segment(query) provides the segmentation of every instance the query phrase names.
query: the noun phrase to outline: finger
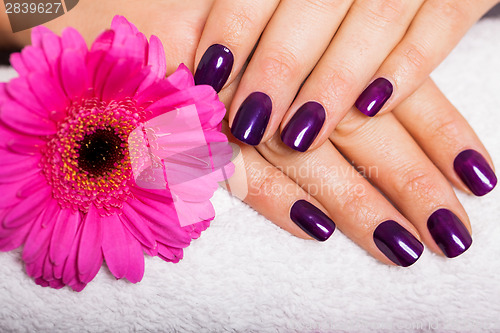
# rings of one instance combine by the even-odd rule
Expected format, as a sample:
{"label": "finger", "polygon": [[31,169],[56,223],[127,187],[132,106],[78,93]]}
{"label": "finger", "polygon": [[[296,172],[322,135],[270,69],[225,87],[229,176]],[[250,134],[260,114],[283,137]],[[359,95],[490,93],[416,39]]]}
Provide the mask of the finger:
{"label": "finger", "polygon": [[431,79],[427,79],[420,88],[394,110],[394,114],[438,168],[457,187],[468,192],[472,191],[475,195],[480,196],[487,194],[497,185],[497,179],[493,170],[493,163],[486,149],[468,123],[437,87]]}
{"label": "finger", "polygon": [[218,0],[214,2],[202,34],[196,53],[195,62],[197,66],[195,77],[196,84],[209,84],[218,92],[238,74],[258,40],[267,23],[270,19],[278,5],[279,0],[256,0],[252,1],[240,0]]}
{"label": "finger", "polygon": [[275,165],[322,204],[331,216],[334,216],[336,224],[341,231],[373,256],[385,263],[391,263],[406,267],[412,265],[420,256],[423,250],[423,246],[419,240],[419,236],[414,226],[407,220],[364,178],[348,163],[329,141],[315,150],[302,153],[292,150],[283,143],[277,133],[271,140],[258,146],[258,151],[270,162]]}
{"label": "finger", "polygon": [[252,147],[239,143],[229,133],[228,124],[224,122],[223,128],[231,142],[239,145],[241,153],[233,162],[235,166],[235,174],[223,186],[236,196],[252,207],[258,212],[277,225],[292,234],[301,238],[309,239],[313,238],[319,241],[325,241],[331,236],[335,229],[335,224],[324,212],[325,210],[317,200],[313,198],[294,182],[273,165],[268,162]]}
{"label": "finger", "polygon": [[[362,90],[380,66],[390,52],[403,37],[412,19],[424,0],[401,1],[371,0],[359,0],[354,2],[342,24],[325,53],[301,89],[298,95],[283,120],[281,127],[283,141],[294,150],[305,151],[310,147],[313,149],[325,141],[339,122],[350,109]],[[319,119],[314,117],[317,107],[309,101],[318,102],[326,111],[326,121],[323,127]]]}
{"label": "finger", "polygon": [[[353,0],[307,1],[299,0],[290,0],[281,2],[273,17],[267,27],[247,68],[231,106],[229,115],[231,130],[234,136],[242,142],[252,145],[257,145],[262,141],[266,141],[271,137],[278,127],[284,114],[292,102],[303,81],[311,71],[327,47],[334,33],[340,24]],[[317,111],[321,113],[324,121],[324,112],[321,108]]]}
{"label": "finger", "polygon": [[389,55],[373,77],[372,81],[359,97],[355,103],[358,110],[371,117],[380,112],[386,112],[392,109],[405,99],[420,86],[433,70],[449,53],[473,24],[493,6],[494,2],[490,0],[460,1],[449,0],[427,0],[417,14],[404,38]]}
{"label": "finger", "polygon": [[345,156],[353,161],[356,166],[365,170],[375,170],[366,175],[372,183],[380,189],[403,214],[409,220],[415,225],[426,245],[432,250],[438,253],[443,253],[448,257],[455,257],[466,251],[471,246],[470,225],[467,214],[457,198],[453,189],[444,176],[428,158],[403,127],[391,113],[372,119],[365,116],[353,110],[339,125],[331,137],[334,143]]}

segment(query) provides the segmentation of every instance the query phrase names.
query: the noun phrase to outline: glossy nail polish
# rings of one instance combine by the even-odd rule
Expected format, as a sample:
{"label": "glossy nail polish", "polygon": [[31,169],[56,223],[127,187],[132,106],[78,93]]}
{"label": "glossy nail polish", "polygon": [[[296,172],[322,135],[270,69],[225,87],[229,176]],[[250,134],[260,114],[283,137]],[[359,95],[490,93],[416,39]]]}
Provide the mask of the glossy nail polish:
{"label": "glossy nail polish", "polygon": [[461,152],[454,160],[454,168],[456,172],[461,179],[476,196],[482,196],[490,192],[497,184],[497,179],[495,174],[483,156],[475,150],[470,149]]}
{"label": "glossy nail polish", "polygon": [[305,232],[312,237],[319,241],[325,241],[331,236],[335,229],[335,223],[319,209],[317,207],[305,200],[298,200],[293,205],[290,212],[290,218]]}
{"label": "glossy nail polish", "polygon": [[439,209],[430,216],[428,220],[427,226],[430,233],[436,243],[447,257],[453,258],[465,252],[472,244],[472,239],[468,230],[455,214],[449,210],[445,209]]}
{"label": "glossy nail polish", "polygon": [[393,87],[390,81],[384,78],[377,78],[364,90],[355,103],[356,108],[367,116],[372,117],[376,115],[391,96],[393,92]]}
{"label": "glossy nail polish", "polygon": [[249,145],[258,145],[262,139],[268,124],[272,109],[272,102],[270,98],[267,94],[260,92],[254,92],[249,95],[241,105],[235,116],[231,129],[231,132],[235,138]]}
{"label": "glossy nail polish", "polygon": [[405,267],[409,266],[416,262],[422,253],[424,248],[423,244],[418,240],[407,230],[395,221],[389,220],[381,223],[374,231],[373,236],[374,241],[379,250],[387,257],[396,264]]}
{"label": "glossy nail polish", "polygon": [[304,153],[312,144],[319,133],[324,123],[326,115],[322,105],[314,101],[310,101],[301,106],[286,125],[281,135],[282,141],[288,146],[293,149]]}
{"label": "glossy nail polish", "polygon": [[214,44],[207,49],[202,58],[199,64],[194,77],[196,85],[211,85],[217,93],[222,89],[230,75],[233,65],[234,59],[233,55],[227,47],[219,44]]}

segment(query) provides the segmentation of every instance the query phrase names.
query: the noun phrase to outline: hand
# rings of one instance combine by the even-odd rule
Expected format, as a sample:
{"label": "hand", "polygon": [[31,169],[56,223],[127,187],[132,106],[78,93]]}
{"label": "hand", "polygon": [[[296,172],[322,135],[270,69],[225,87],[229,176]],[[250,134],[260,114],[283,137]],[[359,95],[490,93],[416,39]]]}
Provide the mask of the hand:
{"label": "hand", "polygon": [[[244,160],[236,161],[237,168],[246,168],[248,189],[237,188],[237,179],[230,179],[231,190],[236,193],[248,193],[244,200],[262,214],[282,228],[299,237],[325,240],[331,235],[335,227],[333,220],[340,230],[377,259],[387,263],[409,266],[417,260],[423,249],[421,241],[432,251],[451,257],[458,256],[468,249],[472,242],[470,223],[449,182],[463,190],[468,190],[463,181],[477,194],[489,192],[497,183],[487,152],[465,120],[428,78],[421,87],[391,113],[373,119],[367,118],[352,109],[325,143],[315,150],[304,153],[295,152],[282,143],[276,133],[269,141],[254,148],[239,142]],[[355,168],[362,171],[367,179],[359,175]]]}
{"label": "hand", "polygon": [[231,83],[242,69],[255,44],[259,41],[229,109],[229,122],[233,135],[243,142],[253,145],[268,141],[280,127],[283,142],[297,151],[318,148],[329,136],[357,99],[356,105],[360,111],[370,116],[392,110],[418,88],[467,31],[497,0],[458,1],[450,0],[334,0],[330,1],[274,0],[216,0],[204,29],[196,55],[196,83],[211,84],[217,91]]}

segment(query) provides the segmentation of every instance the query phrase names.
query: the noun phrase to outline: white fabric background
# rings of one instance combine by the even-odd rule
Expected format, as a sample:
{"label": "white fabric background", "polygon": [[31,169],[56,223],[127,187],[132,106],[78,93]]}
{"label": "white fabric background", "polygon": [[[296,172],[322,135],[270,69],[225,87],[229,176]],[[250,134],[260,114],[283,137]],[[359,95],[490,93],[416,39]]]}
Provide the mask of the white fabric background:
{"label": "white fabric background", "polygon": [[[446,260],[426,250],[418,263],[408,269],[386,266],[376,261],[339,232],[335,233],[327,243],[320,243],[297,239],[278,228],[247,206],[230,197],[220,189],[213,199],[218,215],[210,228],[186,250],[185,259],[178,264],[168,264],[156,258],[147,258],[145,277],[141,283],[133,285],[125,281],[115,281],[106,268],[102,269],[94,281],[80,294],[66,288],[58,291],[37,286],[26,274],[18,251],[0,254],[0,331],[78,332],[83,331],[189,331],[193,332],[222,331],[256,331],[263,332],[290,331],[309,332],[350,331],[354,332],[375,331],[500,331],[500,192],[498,188],[482,199],[459,193],[459,197],[469,214],[474,228],[474,243],[470,250],[456,259]],[[500,19],[486,19],[477,24],[433,76],[441,88],[471,123],[500,167]],[[11,68],[0,68],[0,80],[4,82],[15,75]]]}

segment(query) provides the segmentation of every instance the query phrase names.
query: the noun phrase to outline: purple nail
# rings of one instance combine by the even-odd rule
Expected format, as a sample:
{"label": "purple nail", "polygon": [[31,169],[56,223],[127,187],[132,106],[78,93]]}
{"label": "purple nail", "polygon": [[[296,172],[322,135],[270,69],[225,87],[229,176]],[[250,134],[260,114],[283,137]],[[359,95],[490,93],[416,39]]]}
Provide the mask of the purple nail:
{"label": "purple nail", "polygon": [[324,123],[326,115],[322,105],[313,101],[311,101],[304,104],[299,108],[285,127],[281,135],[281,138],[284,143],[291,148],[298,151],[303,152],[307,151],[319,133]]}
{"label": "purple nail", "polygon": [[373,236],[374,241],[379,250],[392,261],[396,264],[404,267],[408,267],[416,262],[422,253],[424,248],[423,244],[401,225],[394,221],[389,220],[380,224],[375,230]]}
{"label": "purple nail", "polygon": [[254,92],[249,95],[241,105],[235,116],[231,129],[231,132],[234,137],[247,144],[255,146],[259,144],[264,134],[268,124],[272,109],[272,102],[269,96],[261,92]]}
{"label": "purple nail", "polygon": [[430,216],[428,220],[427,226],[431,235],[436,243],[447,257],[453,258],[465,252],[472,244],[472,239],[468,230],[455,214],[449,210],[445,209],[439,209]]}
{"label": "purple nail", "polygon": [[233,55],[227,47],[219,44],[214,44],[207,49],[202,58],[199,64],[194,77],[196,85],[211,85],[217,93],[222,89],[230,75],[233,65],[234,59]]}
{"label": "purple nail", "polygon": [[454,160],[454,168],[456,172],[461,179],[476,196],[482,196],[490,192],[497,185],[497,179],[495,174],[487,162],[481,154],[474,150],[470,149],[461,152]]}
{"label": "purple nail", "polygon": [[381,109],[386,102],[391,96],[393,91],[393,87],[390,81],[384,78],[377,78],[364,90],[355,103],[355,105],[359,111],[370,117],[375,116]]}
{"label": "purple nail", "polygon": [[319,209],[317,207],[305,200],[298,200],[293,205],[290,212],[290,218],[305,232],[312,237],[319,241],[325,241],[331,236],[335,229],[335,223]]}

